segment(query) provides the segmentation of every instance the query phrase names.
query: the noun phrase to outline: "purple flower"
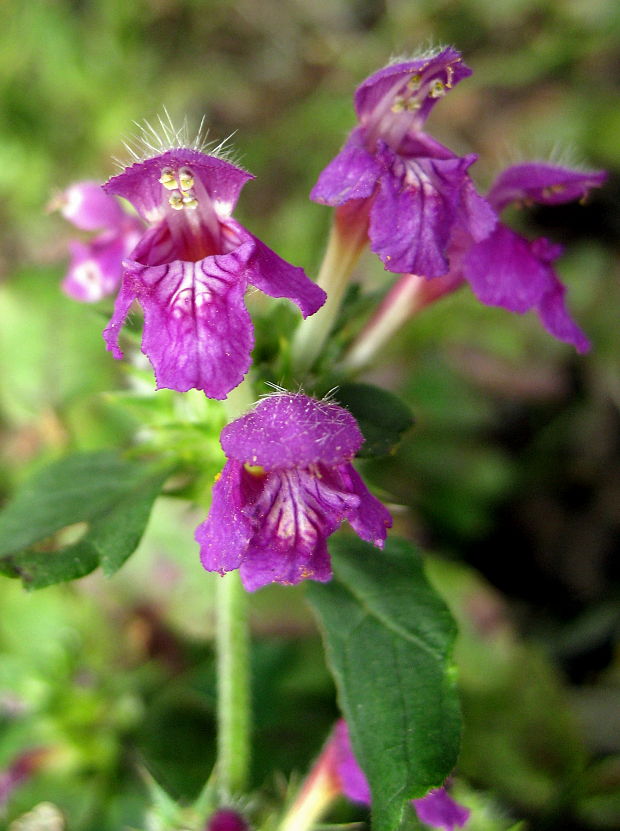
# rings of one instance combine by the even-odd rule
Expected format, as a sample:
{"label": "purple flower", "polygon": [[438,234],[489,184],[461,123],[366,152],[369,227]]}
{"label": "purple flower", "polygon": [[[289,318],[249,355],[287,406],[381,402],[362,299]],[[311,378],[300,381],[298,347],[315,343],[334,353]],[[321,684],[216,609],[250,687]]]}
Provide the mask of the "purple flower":
{"label": "purple flower", "polygon": [[63,290],[74,299],[85,302],[95,302],[113,293],[121,281],[122,261],[138,242],[142,231],[142,223],[135,216],[125,212],[116,199],[105,194],[99,184],[85,180],[69,186],[54,202],[60,209],[62,215],[81,231],[101,231],[90,242],[73,241],[69,244],[71,256],[70,266],[62,285]]}
{"label": "purple flower", "polygon": [[[548,332],[560,340],[573,344],[580,353],[589,350],[589,340],[571,318],[564,301],[565,290],[552,265],[562,252],[562,247],[542,238],[529,241],[500,222],[493,232],[483,241],[472,240],[461,261],[462,274],[480,301],[488,305],[499,306],[520,314],[534,308]],[[606,178],[605,172],[585,172],[545,163],[527,163],[509,167],[498,176],[487,196],[490,203],[498,212],[511,203],[534,202],[553,205],[585,197],[591,187],[600,186]]]}
{"label": "purple flower", "polygon": [[431,277],[447,274],[449,267],[447,248],[454,233],[461,229],[477,241],[490,233],[496,222],[495,213],[477,193],[468,175],[468,169],[477,157],[473,154],[460,158],[421,130],[434,104],[471,71],[455,50],[448,48],[420,58],[387,66],[363,82],[354,95],[359,125],[350,135],[342,150],[320,175],[310,195],[314,201],[338,207],[337,219],[344,205],[349,206],[342,224],[356,222],[350,207],[357,207],[357,223],[367,222],[371,248],[382,260],[386,269],[398,273],[416,273]]}
{"label": "purple flower", "polygon": [[[371,795],[368,783],[363,772],[356,761],[350,741],[347,724],[341,719],[337,724],[328,745],[330,754],[333,754],[333,763],[342,793],[352,801],[371,805]],[[426,824],[447,831],[463,827],[469,819],[470,811],[457,803],[450,797],[444,787],[430,791],[426,796],[411,801],[420,821]]]}
{"label": "purple flower", "polygon": [[135,298],[144,309],[143,351],[154,366],[158,388],[166,387],[183,392],[196,387],[212,398],[222,399],[241,382],[249,367],[253,338],[251,320],[244,303],[245,290],[251,285],[273,297],[288,297],[299,306],[304,316],[312,314],[324,303],[325,293],[307,278],[303,270],[288,264],[230,216],[243,186],[252,176],[231,163],[195,149],[175,148],[128,167],[104,186],[105,192],[128,198],[149,227],[124,263],[122,286],[116,302],[113,316],[103,335],[115,358],[123,357],[118,345],[119,331]]}
{"label": "purple flower", "polygon": [[222,432],[221,443],[228,460],[213,489],[212,506],[207,520],[198,527],[195,536],[201,547],[201,561],[206,570],[222,573],[239,568],[245,589],[254,590],[271,582],[295,584],[307,578],[325,582],[332,577],[326,540],[346,518],[361,538],[382,547],[391,518],[384,506],[370,494],[351,462],[364,439],[353,416],[346,410],[331,402],[315,400],[303,394],[282,393],[266,397],[250,412],[228,425]]}

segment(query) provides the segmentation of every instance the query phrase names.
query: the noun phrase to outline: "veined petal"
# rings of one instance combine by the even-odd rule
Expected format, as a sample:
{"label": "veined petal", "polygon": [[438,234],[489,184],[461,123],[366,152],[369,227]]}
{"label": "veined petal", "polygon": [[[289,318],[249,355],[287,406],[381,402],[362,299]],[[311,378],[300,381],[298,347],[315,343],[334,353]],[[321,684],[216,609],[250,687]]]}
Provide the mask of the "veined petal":
{"label": "veined petal", "polygon": [[[478,242],[488,237],[498,224],[498,216],[487,200],[478,193],[472,181],[468,178],[463,183],[461,190],[460,217],[461,230],[468,234],[474,242]],[[454,232],[452,239],[454,241]]]}
{"label": "veined petal", "polygon": [[200,554],[202,564],[207,571],[223,573],[239,568],[252,533],[250,519],[241,511],[242,503],[242,479],[243,465],[231,459],[226,464],[214,486],[212,494],[212,506],[206,521],[197,527],[194,537],[201,547]]}
{"label": "veined petal", "polygon": [[430,277],[440,276],[448,271],[446,249],[453,229],[463,222],[461,191],[466,182],[467,170],[475,157],[443,159],[402,159],[385,146],[380,155],[385,165],[385,171],[380,180],[380,188],[371,209],[369,232],[372,250],[381,258],[387,270],[398,273],[415,273]]}
{"label": "veined petal", "polygon": [[[248,258],[252,252],[252,246],[248,244],[227,255],[208,257],[198,262],[175,261],[162,266],[146,266],[134,261],[126,261],[121,296],[125,293],[138,299],[144,310],[144,329],[142,348],[154,367],[158,388],[169,388],[183,392],[193,388],[203,390],[209,398],[224,399],[229,391],[240,383],[249,366],[253,337],[251,321],[243,300],[246,284],[242,276]],[[108,343],[122,323],[121,314],[130,308],[122,302],[106,332]]]}
{"label": "veined petal", "polygon": [[607,178],[605,171],[582,171],[548,163],[535,162],[514,165],[502,171],[496,179],[488,194],[489,201],[499,212],[511,202],[531,201],[542,204],[551,205],[564,203],[585,197],[591,188],[601,186]]}
{"label": "veined petal", "polygon": [[353,416],[345,409],[329,401],[320,401],[301,394],[285,394],[268,395],[253,410],[227,425],[222,431],[221,440],[222,447],[227,457],[263,467],[267,470],[298,467],[308,467],[316,464],[335,465],[351,460],[363,442],[363,437]]}
{"label": "veined petal", "polygon": [[67,274],[63,281],[62,286],[64,292],[75,299],[84,302],[95,302],[113,293],[120,282],[122,269],[121,264],[124,253],[123,238],[117,234],[107,232],[89,243],[73,242],[69,244],[71,260]]}
{"label": "veined petal", "polygon": [[160,181],[163,172],[169,169],[175,172],[184,167],[189,167],[193,175],[198,178],[206,191],[218,215],[223,218],[230,216],[245,183],[255,177],[235,165],[222,159],[191,149],[178,148],[169,150],[157,156],[132,165],[116,176],[112,178],[103,186],[106,193],[122,196],[132,203],[141,216],[149,223],[157,222],[164,217],[165,211],[162,205],[162,185]]}
{"label": "veined petal", "polygon": [[360,538],[378,547],[382,548],[387,535],[387,529],[392,527],[393,521],[389,512],[381,502],[370,493],[364,482],[350,462],[340,466],[338,470],[342,478],[343,483],[348,491],[358,497],[358,505],[346,515],[349,523]]}
{"label": "veined petal", "polygon": [[[463,273],[479,300],[488,305],[500,306],[514,312],[523,313],[538,305],[549,287],[549,267],[547,262],[542,260],[533,252],[531,243],[500,223],[493,232],[484,240],[472,246],[463,258]],[[554,258],[560,255],[561,249],[555,248],[553,252]]]}
{"label": "veined petal", "polygon": [[117,200],[104,192],[101,185],[93,181],[85,181],[72,184],[59,196],[60,210],[62,215],[76,227],[82,230],[89,231],[104,229],[113,229],[122,224],[125,214]]}
{"label": "veined petal", "polygon": [[276,298],[286,297],[296,303],[300,309],[304,318],[315,313],[324,303],[327,296],[323,289],[309,279],[302,268],[293,266],[278,255],[260,240],[243,229],[242,239],[250,239],[254,247],[254,252],[248,263],[246,278],[248,282],[269,296]]}
{"label": "veined petal", "polygon": [[327,581],[332,577],[326,538],[333,532],[348,513],[357,506],[359,500],[357,496],[340,491],[330,479],[328,472],[324,470],[320,475],[306,470],[291,469],[268,472],[258,500],[243,509],[250,518],[255,531],[241,567],[241,577],[247,589],[252,590],[271,582],[295,584],[304,579]]}
{"label": "veined petal", "polygon": [[372,195],[383,168],[373,155],[363,146],[363,132],[359,128],[353,131],[343,148],[321,173],[310,194],[310,199],[319,203],[334,206],[342,205],[354,199],[368,198]]}

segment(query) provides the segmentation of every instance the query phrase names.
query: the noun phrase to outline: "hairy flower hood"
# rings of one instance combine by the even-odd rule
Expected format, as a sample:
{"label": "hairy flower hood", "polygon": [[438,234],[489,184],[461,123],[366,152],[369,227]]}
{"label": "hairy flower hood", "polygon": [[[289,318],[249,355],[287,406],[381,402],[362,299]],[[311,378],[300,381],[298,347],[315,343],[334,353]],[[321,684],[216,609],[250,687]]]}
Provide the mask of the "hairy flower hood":
{"label": "hairy flower hood", "polygon": [[325,582],[331,578],[331,566],[326,544],[327,537],[346,519],[361,538],[381,547],[392,519],[382,504],[370,494],[350,462],[364,440],[354,417],[345,409],[332,402],[316,400],[303,394],[282,393],[265,398],[252,411],[223,428],[221,443],[228,460],[214,487],[210,515],[196,531],[203,565],[207,570],[223,573],[239,567],[245,588],[252,590],[271,582],[293,584],[309,578]]}

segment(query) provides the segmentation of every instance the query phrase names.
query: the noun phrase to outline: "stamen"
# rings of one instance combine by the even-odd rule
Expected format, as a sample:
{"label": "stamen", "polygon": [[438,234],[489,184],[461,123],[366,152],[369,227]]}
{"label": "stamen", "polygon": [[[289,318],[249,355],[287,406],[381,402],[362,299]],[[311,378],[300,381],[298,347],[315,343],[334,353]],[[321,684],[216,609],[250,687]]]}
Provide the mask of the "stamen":
{"label": "stamen", "polygon": [[183,201],[183,196],[180,191],[176,190],[170,195],[168,202],[170,206],[175,210],[182,210],[184,206]]}
{"label": "stamen", "polygon": [[259,465],[252,465],[248,463],[244,463],[243,468],[251,475],[257,477],[261,477],[265,475],[265,471],[263,467]]}
{"label": "stamen", "polygon": [[431,85],[429,89],[428,96],[434,99],[442,97],[446,94],[446,87],[444,83],[440,80],[436,79]]}
{"label": "stamen", "polygon": [[179,186],[176,179],[174,171],[170,168],[164,168],[161,172],[159,183],[163,185],[163,187],[169,190],[176,190]]}
{"label": "stamen", "polygon": [[198,202],[193,193],[184,193],[182,199],[183,206],[190,209],[194,209],[198,207]]}
{"label": "stamen", "polygon": [[184,167],[179,170],[178,173],[179,186],[182,191],[187,191],[194,187],[194,178],[192,172],[188,168]]}

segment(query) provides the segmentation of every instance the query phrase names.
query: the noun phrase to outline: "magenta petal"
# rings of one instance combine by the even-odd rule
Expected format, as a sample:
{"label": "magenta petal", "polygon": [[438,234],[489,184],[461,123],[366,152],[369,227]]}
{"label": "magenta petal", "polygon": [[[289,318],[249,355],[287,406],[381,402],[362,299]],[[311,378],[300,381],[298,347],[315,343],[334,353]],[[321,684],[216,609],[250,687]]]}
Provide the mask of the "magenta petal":
{"label": "magenta petal", "polygon": [[425,797],[412,801],[419,819],[426,824],[447,831],[453,831],[455,827],[461,828],[468,822],[470,811],[456,802],[449,796],[444,788],[439,788],[429,792]]}
{"label": "magenta petal", "polygon": [[[247,590],[254,590],[270,582],[295,584],[305,579],[328,581],[332,576],[326,540],[347,518],[361,536],[380,546],[385,538],[385,529],[391,522],[389,515],[369,493],[348,462],[364,441],[352,414],[332,402],[314,400],[302,394],[277,393],[264,399],[250,412],[226,426],[222,432],[221,443],[228,458],[236,463],[239,474],[239,484],[233,508],[246,518],[249,537],[241,542],[238,555],[242,580]],[[219,568],[215,558],[208,567]],[[224,517],[230,512],[228,506],[223,512]],[[214,495],[214,505],[219,493],[219,489]]]}
{"label": "magenta petal", "polygon": [[63,291],[74,299],[84,302],[95,302],[113,293],[117,288],[121,278],[121,263],[124,253],[123,238],[115,232],[107,232],[89,243],[70,242],[71,261],[67,274],[62,284]]}
{"label": "magenta petal", "polygon": [[316,312],[324,303],[326,299],[326,293],[317,285],[309,279],[302,268],[293,266],[284,260],[260,240],[247,232],[244,235],[254,243],[254,253],[248,265],[246,276],[248,282],[269,296],[276,298],[286,297],[296,303],[300,309],[304,318]]}
{"label": "magenta petal", "polygon": [[549,269],[547,263],[541,261],[532,251],[531,243],[501,224],[486,239],[472,246],[463,258],[463,273],[479,300],[488,305],[500,306],[514,312],[523,313],[538,305],[549,286]]}
{"label": "magenta petal", "polygon": [[263,467],[267,470],[291,467],[303,467],[319,463],[334,465],[350,460],[355,454],[363,442],[363,437],[353,416],[346,410],[331,402],[317,400],[302,394],[277,394],[264,399],[251,411],[225,427],[221,436],[221,444],[228,457]]}
{"label": "magenta petal", "polygon": [[103,335],[108,351],[112,352],[115,359],[119,360],[123,358],[123,353],[118,344],[120,331],[128,314],[132,303],[136,296],[136,289],[133,278],[129,275],[125,275],[122,280],[121,287],[116,299],[114,307],[113,315],[108,325],[103,331]]}
{"label": "magenta petal", "polygon": [[244,508],[244,513],[252,518],[252,525],[255,530],[241,568],[241,575],[246,588],[253,590],[270,582],[295,584],[304,579],[326,581],[331,578],[330,558],[326,547],[326,538],[335,531],[342,521],[359,503],[357,496],[341,491],[338,480],[333,480],[327,469],[315,473],[305,470],[289,469],[267,472],[259,497]]}
{"label": "magenta petal", "polygon": [[230,216],[240,192],[246,182],[255,177],[227,161],[192,149],[176,148],[144,161],[131,165],[120,174],[112,178],[103,186],[106,193],[114,194],[125,198],[132,203],[141,216],[151,224],[162,218],[164,214],[162,203],[162,186],[159,181],[163,170],[170,168],[174,170],[184,167],[189,167],[194,175],[199,179],[215,206],[219,217]]}
{"label": "magenta petal", "polygon": [[334,206],[338,206],[355,199],[369,198],[372,194],[378,179],[382,172],[382,166],[376,159],[363,145],[363,133],[358,129],[353,132],[340,152],[321,173],[310,194],[310,199],[319,203]]}
{"label": "magenta petal", "polygon": [[[470,179],[465,179],[460,194],[461,199],[459,217],[460,231],[464,232],[469,235],[475,243],[487,238],[498,224],[497,214],[486,199],[479,195]],[[455,242],[454,233],[451,242]],[[452,268],[453,267],[451,254],[450,259]]]}
{"label": "magenta petal", "polygon": [[382,548],[387,535],[387,529],[392,527],[393,522],[390,513],[378,499],[371,494],[360,476],[351,463],[343,464],[339,469],[348,490],[359,498],[359,503],[354,510],[347,513],[347,518],[350,524],[360,538],[378,547]]}
{"label": "magenta petal", "polygon": [[194,537],[201,547],[200,556],[204,568],[209,571],[224,573],[239,567],[251,536],[250,520],[241,512],[242,497],[241,488],[243,466],[235,461],[228,461],[215,484],[212,493],[212,506],[206,521],[197,527]]}
{"label": "magenta petal", "polygon": [[371,208],[369,236],[372,250],[380,256],[387,270],[398,273],[414,273],[430,277],[440,276],[448,271],[446,250],[452,229],[459,221],[460,188],[471,160],[454,158],[447,160],[415,159],[402,160],[385,147],[381,155],[386,165],[386,171],[380,181],[380,189]]}
{"label": "magenta petal", "polygon": [[177,261],[161,266],[143,266],[136,262],[126,263],[127,270],[124,281],[133,284],[135,295],[144,309],[144,329],[142,348],[154,367],[158,388],[168,388],[183,392],[193,388],[203,390],[209,398],[223,399],[231,389],[238,385],[249,368],[253,337],[251,321],[243,301],[246,285],[240,276],[251,250],[250,245],[241,247],[231,254],[208,257],[198,262]]}
{"label": "magenta petal", "polygon": [[420,125],[426,120],[432,108],[439,98],[428,94],[429,85],[434,81],[439,81],[447,91],[473,73],[463,62],[459,52],[451,48],[447,48],[409,61],[390,64],[367,78],[357,89],[355,95],[355,108],[361,124],[376,115],[379,108],[388,110],[394,99],[410,81],[417,78],[417,84],[424,91],[417,108],[417,120]]}
{"label": "magenta petal", "polygon": [[335,758],[336,770],[340,783],[341,790],[346,797],[352,801],[367,805],[371,805],[371,792],[366,778],[353,753],[349,735],[348,727],[345,721],[341,719],[336,723],[331,740],[335,747]]}
{"label": "magenta petal", "polygon": [[565,300],[566,288],[552,272],[549,288],[543,296],[538,307],[538,314],[544,326],[553,336],[562,341],[573,345],[580,354],[589,351],[591,345],[585,334],[572,319],[566,307]]}
{"label": "magenta petal", "polygon": [[542,204],[552,205],[559,204],[583,198],[591,188],[601,186],[607,178],[605,171],[582,171],[546,163],[524,163],[511,166],[498,175],[488,195],[488,199],[499,212],[510,203],[530,200]]}
{"label": "magenta petal", "polygon": [[310,552],[291,551],[291,556],[286,556],[267,545],[262,545],[252,542],[240,567],[240,576],[245,589],[249,591],[255,591],[273,582],[285,585],[295,585],[305,579],[311,579],[321,582],[328,582],[332,576],[329,554],[326,545],[325,539],[321,538]]}
{"label": "magenta petal", "polygon": [[117,200],[105,193],[100,184],[90,181],[85,181],[70,185],[61,195],[61,214],[80,230],[93,231],[106,228],[111,229],[115,228],[122,223],[125,215]]}

